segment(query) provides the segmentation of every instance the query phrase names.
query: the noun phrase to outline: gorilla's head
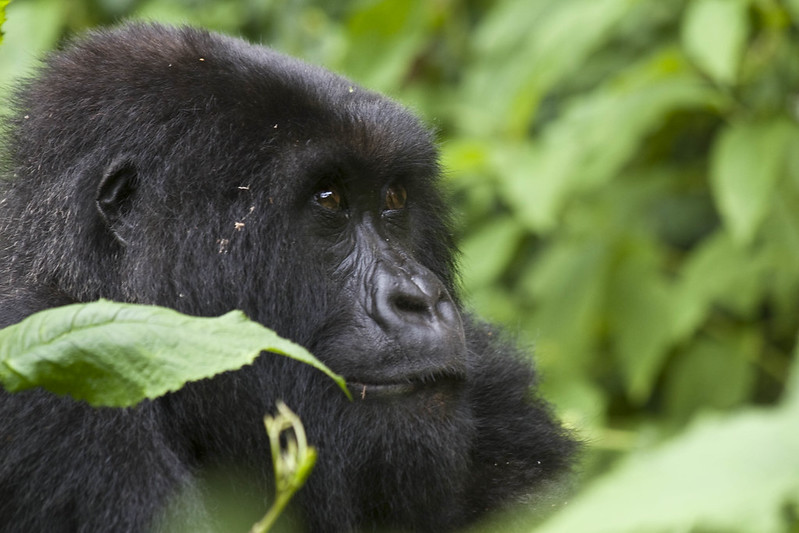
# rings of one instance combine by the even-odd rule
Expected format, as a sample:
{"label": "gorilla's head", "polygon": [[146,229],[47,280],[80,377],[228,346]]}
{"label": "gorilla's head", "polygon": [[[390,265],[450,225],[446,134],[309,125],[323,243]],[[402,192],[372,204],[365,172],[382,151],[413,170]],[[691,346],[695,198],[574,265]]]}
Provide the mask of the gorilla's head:
{"label": "gorilla's head", "polygon": [[108,299],[168,306],[195,315],[217,315],[235,308],[306,347],[347,380],[355,400],[351,402],[323,376],[295,362],[264,354],[253,366],[190,386],[161,401],[177,454],[192,466],[235,463],[269,479],[261,417],[280,398],[300,414],[321,460],[300,498],[308,522],[315,531],[370,525],[403,526],[418,530],[443,530],[465,523],[510,495],[525,494],[566,465],[573,446],[532,393],[533,371],[496,332],[465,315],[457,293],[450,213],[440,191],[438,157],[430,131],[400,105],[336,75],[261,47],[202,31],[133,24],[119,30],[94,33],[49,60],[38,75],[20,90],[8,145],[12,165],[1,216],[8,284],[46,295],[41,303]]}

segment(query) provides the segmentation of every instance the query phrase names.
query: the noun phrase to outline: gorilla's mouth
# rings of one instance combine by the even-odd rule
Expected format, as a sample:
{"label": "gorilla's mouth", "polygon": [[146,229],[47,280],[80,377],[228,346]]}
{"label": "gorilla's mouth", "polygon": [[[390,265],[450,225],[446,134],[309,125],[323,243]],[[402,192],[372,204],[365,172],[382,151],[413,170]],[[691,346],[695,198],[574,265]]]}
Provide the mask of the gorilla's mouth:
{"label": "gorilla's mouth", "polygon": [[465,379],[465,375],[454,373],[440,373],[420,376],[410,376],[406,378],[382,382],[371,380],[363,380],[359,379],[347,380],[347,385],[354,398],[360,400],[391,399],[405,397],[427,391],[450,391],[454,392],[461,387]]}

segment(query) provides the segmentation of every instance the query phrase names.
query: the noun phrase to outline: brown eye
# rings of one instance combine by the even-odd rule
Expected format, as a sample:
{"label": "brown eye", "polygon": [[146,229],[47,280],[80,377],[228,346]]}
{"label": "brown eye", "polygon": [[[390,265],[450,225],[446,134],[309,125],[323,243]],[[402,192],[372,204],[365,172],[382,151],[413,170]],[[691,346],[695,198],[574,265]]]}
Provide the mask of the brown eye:
{"label": "brown eye", "polygon": [[387,210],[396,210],[403,209],[406,204],[407,194],[405,188],[400,185],[392,185],[386,189],[385,205]]}
{"label": "brown eye", "polygon": [[333,211],[337,211],[342,209],[341,195],[336,188],[330,186],[326,186],[317,191],[314,195],[314,200],[323,208]]}

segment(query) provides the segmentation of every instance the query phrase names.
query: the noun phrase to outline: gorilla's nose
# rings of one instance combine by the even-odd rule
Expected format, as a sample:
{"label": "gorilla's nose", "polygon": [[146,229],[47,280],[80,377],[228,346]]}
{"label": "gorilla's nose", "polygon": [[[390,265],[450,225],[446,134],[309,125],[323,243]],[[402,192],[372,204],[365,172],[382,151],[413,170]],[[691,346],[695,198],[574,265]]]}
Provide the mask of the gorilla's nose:
{"label": "gorilla's nose", "polygon": [[458,310],[441,281],[428,269],[414,262],[405,261],[401,263],[390,263],[377,270],[374,283],[372,318],[388,333],[405,343],[415,344],[422,348],[434,348],[438,346],[446,346],[455,347],[463,343],[463,329]]}
{"label": "gorilla's nose", "polygon": [[444,298],[444,289],[440,282],[431,275],[405,277],[395,280],[387,295],[392,312],[408,321],[417,319],[426,320],[435,319],[439,304]]}

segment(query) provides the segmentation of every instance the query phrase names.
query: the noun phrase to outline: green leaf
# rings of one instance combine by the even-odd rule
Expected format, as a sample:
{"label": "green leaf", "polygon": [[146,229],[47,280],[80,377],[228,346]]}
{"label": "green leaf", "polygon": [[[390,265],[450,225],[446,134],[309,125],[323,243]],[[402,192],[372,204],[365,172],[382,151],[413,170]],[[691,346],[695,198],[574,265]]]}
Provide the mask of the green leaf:
{"label": "green leaf", "polygon": [[758,286],[752,287],[751,283],[757,283],[762,279],[763,261],[759,255],[753,255],[751,250],[736,245],[728,233],[722,229],[706,239],[692,251],[681,268],[676,289],[677,308],[679,312],[674,315],[674,339],[684,339],[690,337],[707,317],[714,305],[718,305],[726,300],[744,297],[748,300],[755,300],[760,293]]}
{"label": "green leaf", "polygon": [[785,169],[788,149],[792,138],[796,133],[796,126],[781,116],[764,122],[735,124],[727,128],[716,142],[711,157],[710,177],[715,199],[723,219],[735,240],[741,245],[751,242],[765,216],[769,212],[776,186]]}
{"label": "green leaf", "polygon": [[633,247],[611,272],[608,301],[610,325],[613,331],[615,350],[625,377],[628,394],[633,401],[641,405],[648,399],[672,342],[673,317],[676,313],[674,292],[659,273],[660,260],[644,242]]}
{"label": "green leaf", "polygon": [[517,245],[523,235],[522,227],[506,216],[501,216],[483,225],[478,231],[473,232],[461,247],[463,254],[463,275],[464,285],[473,290],[488,285],[497,280],[506,269],[517,250]]}
{"label": "green leaf", "polygon": [[94,405],[131,406],[146,398],[153,398],[178,389],[187,382],[201,379],[251,363],[264,350],[281,354],[306,363],[326,373],[349,395],[342,377],[334,374],[302,347],[251,321],[238,310],[216,318],[189,317],[167,308],[117,303],[102,300],[94,303],[69,305],[36,313],[17,324],[0,330],[0,381],[6,389],[13,392],[41,386],[55,393],[70,395]]}
{"label": "green leaf", "polygon": [[551,358],[569,357],[573,361],[588,354],[588,348],[595,337],[600,324],[602,307],[609,268],[608,251],[606,242],[562,241],[558,246],[552,247],[540,258],[535,268],[527,273],[522,283],[529,300],[537,303],[535,322],[538,333],[537,346]]}
{"label": "green leaf", "polygon": [[0,0],[0,43],[2,43],[3,37],[2,26],[6,19],[5,10],[10,0]]}
{"label": "green leaf", "polygon": [[668,370],[666,385],[665,404],[672,418],[679,423],[684,423],[701,410],[714,409],[727,409],[740,405],[749,397],[755,376],[754,368],[751,362],[757,359],[760,347],[757,330],[736,325],[736,329],[716,338],[700,337],[677,356]]}
{"label": "green leaf", "polygon": [[684,18],[681,37],[684,46],[688,54],[702,70],[706,72],[719,83],[732,84],[736,79],[741,58],[744,51],[749,29],[748,24],[748,0],[696,0],[690,3]]}
{"label": "green leaf", "polygon": [[632,533],[678,531],[718,531],[748,533],[781,533],[786,531],[783,512],[785,502],[799,503],[799,433],[795,409],[782,408],[769,410],[752,410],[727,418],[705,419],[678,438],[656,449],[626,460],[608,474],[598,479],[561,512],[535,531],[539,533]]}

